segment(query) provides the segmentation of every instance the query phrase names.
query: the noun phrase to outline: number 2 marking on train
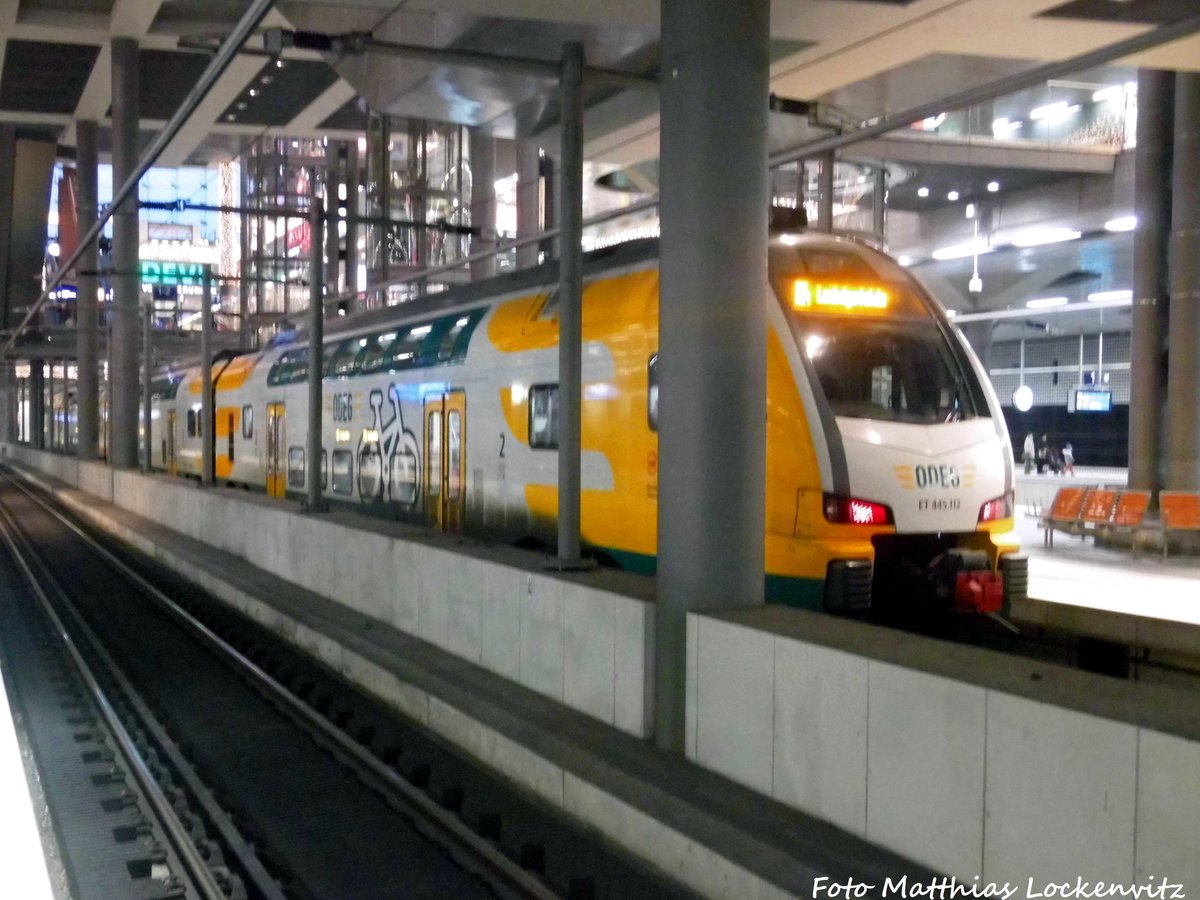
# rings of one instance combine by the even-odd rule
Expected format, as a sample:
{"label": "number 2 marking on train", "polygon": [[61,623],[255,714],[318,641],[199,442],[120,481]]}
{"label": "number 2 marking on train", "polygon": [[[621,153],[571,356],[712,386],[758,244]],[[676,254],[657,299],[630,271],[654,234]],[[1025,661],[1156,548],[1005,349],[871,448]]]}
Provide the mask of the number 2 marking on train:
{"label": "number 2 marking on train", "polygon": [[504,459],[505,455],[505,441],[506,437],[503,431],[500,435],[500,444],[499,457]]}

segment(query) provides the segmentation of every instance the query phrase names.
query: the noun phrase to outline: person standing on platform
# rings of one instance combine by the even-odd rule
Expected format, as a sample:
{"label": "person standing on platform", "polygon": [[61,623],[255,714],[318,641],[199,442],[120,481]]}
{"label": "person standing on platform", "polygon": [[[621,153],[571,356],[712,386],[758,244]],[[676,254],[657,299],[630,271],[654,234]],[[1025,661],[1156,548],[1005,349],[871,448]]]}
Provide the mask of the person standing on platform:
{"label": "person standing on platform", "polygon": [[1037,474],[1042,475],[1049,461],[1049,439],[1047,434],[1043,434],[1037,443],[1036,452],[1036,466]]}
{"label": "person standing on platform", "polygon": [[1073,446],[1068,440],[1063,447],[1062,452],[1064,475],[1074,476],[1074,472],[1073,463],[1074,465]]}
{"label": "person standing on platform", "polygon": [[1033,468],[1035,456],[1035,441],[1033,432],[1028,432],[1024,440],[1023,452],[1024,474],[1030,474]]}

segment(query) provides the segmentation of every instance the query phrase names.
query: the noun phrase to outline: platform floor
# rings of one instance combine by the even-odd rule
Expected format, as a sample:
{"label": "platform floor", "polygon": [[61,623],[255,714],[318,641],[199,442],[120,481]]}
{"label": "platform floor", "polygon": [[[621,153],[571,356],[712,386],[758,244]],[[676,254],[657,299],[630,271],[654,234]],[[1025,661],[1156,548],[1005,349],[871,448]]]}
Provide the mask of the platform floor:
{"label": "platform floor", "polygon": [[4,672],[0,666],[0,869],[4,896],[26,900],[54,900],[40,832],[12,713],[3,679]]}
{"label": "platform floor", "polygon": [[1131,550],[1098,548],[1093,541],[1056,532],[1053,549],[1043,547],[1043,532],[1036,519],[1037,511],[1050,502],[1059,487],[1069,484],[1122,486],[1127,482],[1125,469],[1077,469],[1075,477],[1017,473],[1017,528],[1030,559],[1029,596],[1033,599],[1200,625],[1200,557],[1172,557],[1164,560],[1159,553],[1144,551],[1135,556]]}

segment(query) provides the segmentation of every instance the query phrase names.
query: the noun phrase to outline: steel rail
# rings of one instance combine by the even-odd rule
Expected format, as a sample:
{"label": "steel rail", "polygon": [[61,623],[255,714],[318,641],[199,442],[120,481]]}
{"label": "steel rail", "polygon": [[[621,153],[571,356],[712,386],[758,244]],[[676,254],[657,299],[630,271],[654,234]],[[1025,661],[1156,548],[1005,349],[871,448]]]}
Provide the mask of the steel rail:
{"label": "steel rail", "polygon": [[293,716],[330,743],[339,754],[352,761],[359,770],[401,798],[439,829],[443,848],[453,852],[458,863],[477,870],[481,868],[512,895],[529,900],[561,900],[560,896],[534,875],[512,861],[493,845],[404,779],[390,767],[290,691],[73,522],[20,482],[10,477],[10,482],[83,541],[95,553],[118,571],[198,637],[233,663]]}
{"label": "steel rail", "polygon": [[76,249],[51,277],[44,291],[9,337],[0,352],[0,358],[7,354],[23,331],[66,275],[84,254],[88,246],[99,237],[105,225],[115,212],[135,191],[142,176],[146,173],[183,127],[217,81],[241,50],[242,46],[273,6],[274,0],[253,0],[199,79],[186,96],[180,106],[151,143],[130,176],[115,192],[109,206],[99,214],[95,223],[79,240]]}
{"label": "steel rail", "polygon": [[[150,803],[172,846],[204,900],[227,900],[227,894],[222,890],[137,749],[131,737],[112,706],[76,643],[68,631],[34,572],[19,544],[24,545],[29,553],[29,541],[19,530],[12,514],[5,504],[0,503],[0,531],[15,562],[71,659],[141,790]],[[55,583],[55,591],[62,592]]]}

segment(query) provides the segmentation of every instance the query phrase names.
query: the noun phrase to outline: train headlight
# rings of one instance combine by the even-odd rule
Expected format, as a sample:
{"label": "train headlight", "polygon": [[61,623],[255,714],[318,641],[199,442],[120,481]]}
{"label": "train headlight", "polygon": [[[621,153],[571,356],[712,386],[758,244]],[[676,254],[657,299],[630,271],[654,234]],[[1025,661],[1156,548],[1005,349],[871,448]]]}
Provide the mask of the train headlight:
{"label": "train headlight", "polygon": [[888,506],[873,501],[825,493],[823,497],[824,514],[827,521],[837,524],[860,525],[889,525],[894,523],[892,512]]}
{"label": "train headlight", "polygon": [[1006,494],[990,500],[982,505],[979,512],[978,523],[994,521],[1010,517],[1012,512],[1011,494]]}

